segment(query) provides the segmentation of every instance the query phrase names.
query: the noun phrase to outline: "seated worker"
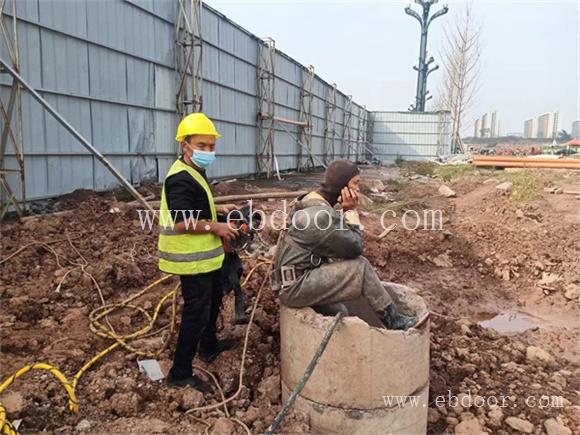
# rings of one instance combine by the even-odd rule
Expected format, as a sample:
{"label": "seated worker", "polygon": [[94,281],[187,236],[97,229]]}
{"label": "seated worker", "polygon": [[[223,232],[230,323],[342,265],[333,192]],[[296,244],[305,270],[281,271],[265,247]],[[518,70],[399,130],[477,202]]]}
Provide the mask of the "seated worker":
{"label": "seated worker", "polygon": [[218,340],[216,333],[216,324],[222,300],[222,282],[221,271],[224,259],[223,240],[232,240],[238,233],[227,223],[218,221],[218,214],[225,214],[236,208],[234,204],[216,205],[207,181],[206,170],[215,159],[216,140],[220,137],[212,121],[202,113],[193,113],[185,117],[178,126],[176,139],[180,144],[183,154],[172,165],[164,181],[161,195],[160,216],[160,227],[158,244],[159,270],[180,276],[183,301],[182,315],[172,367],[167,378],[167,384],[171,387],[189,386],[206,393],[211,390],[210,386],[198,376],[193,374],[192,361],[196,353],[206,362],[212,362],[221,352],[231,349],[236,343],[232,340]]}
{"label": "seated worker", "polygon": [[[296,308],[311,306],[325,315],[342,306],[338,303],[363,297],[377,314],[386,329],[405,330],[417,323],[415,318],[400,313],[369,262],[362,254],[363,248],[363,239],[357,211],[360,177],[357,165],[349,160],[338,160],[330,163],[326,171],[320,188],[300,198],[293,209],[287,233],[283,235],[277,248],[274,261],[275,279],[280,285],[279,299],[285,306]],[[338,203],[340,207],[338,212],[333,207]]]}

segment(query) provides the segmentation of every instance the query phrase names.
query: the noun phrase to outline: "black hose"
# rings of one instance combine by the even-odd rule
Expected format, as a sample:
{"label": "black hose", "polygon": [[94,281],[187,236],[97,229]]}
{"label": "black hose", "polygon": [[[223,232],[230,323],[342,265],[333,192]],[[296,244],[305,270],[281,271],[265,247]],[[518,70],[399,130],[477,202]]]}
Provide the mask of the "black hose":
{"label": "black hose", "polygon": [[340,321],[344,317],[344,312],[340,312],[335,315],[333,322],[327,330],[317,350],[298,383],[282,409],[278,414],[272,423],[266,431],[264,435],[272,435],[276,432],[293,405],[296,399],[306,384],[314,370],[326,348],[334,332]]}

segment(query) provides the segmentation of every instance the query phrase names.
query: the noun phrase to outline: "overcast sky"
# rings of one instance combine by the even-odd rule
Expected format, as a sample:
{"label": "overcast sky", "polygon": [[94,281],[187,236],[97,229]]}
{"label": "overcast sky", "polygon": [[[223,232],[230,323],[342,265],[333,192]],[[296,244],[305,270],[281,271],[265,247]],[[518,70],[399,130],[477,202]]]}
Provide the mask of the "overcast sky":
{"label": "overcast sky", "polygon": [[[418,60],[419,24],[404,13],[405,1],[322,1],[300,0],[289,1],[223,0],[205,0],[208,4],[256,35],[273,37],[279,49],[305,65],[314,64],[317,73],[328,82],[336,82],[341,90],[372,110],[406,110],[414,99],[417,75],[411,68]],[[490,110],[498,110],[504,132],[523,132],[523,120],[548,111],[559,110],[563,119],[562,128],[570,131],[572,121],[580,118],[580,0],[554,1],[496,1],[474,0],[474,7],[477,18],[482,24],[483,64],[478,95],[472,109],[471,118]],[[450,13],[437,19],[430,27],[429,52],[439,62],[444,25],[452,20],[463,1],[448,1]],[[428,88],[435,95],[442,73],[441,69],[431,74]],[[466,133],[472,131],[473,125],[470,121]],[[441,8],[441,2],[432,8]]]}

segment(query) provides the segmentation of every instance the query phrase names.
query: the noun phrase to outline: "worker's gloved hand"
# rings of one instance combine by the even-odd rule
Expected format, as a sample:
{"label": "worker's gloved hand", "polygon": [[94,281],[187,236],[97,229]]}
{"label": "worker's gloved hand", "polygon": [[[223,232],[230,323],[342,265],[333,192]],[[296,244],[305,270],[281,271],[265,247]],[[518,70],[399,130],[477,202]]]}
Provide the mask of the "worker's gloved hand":
{"label": "worker's gloved hand", "polygon": [[234,204],[219,204],[221,205],[216,205],[216,212],[220,214],[227,214],[235,210],[239,210],[238,206]]}
{"label": "worker's gloved hand", "polygon": [[213,222],[210,224],[210,232],[225,240],[229,240],[234,239],[238,235],[238,231],[229,224],[220,222]]}

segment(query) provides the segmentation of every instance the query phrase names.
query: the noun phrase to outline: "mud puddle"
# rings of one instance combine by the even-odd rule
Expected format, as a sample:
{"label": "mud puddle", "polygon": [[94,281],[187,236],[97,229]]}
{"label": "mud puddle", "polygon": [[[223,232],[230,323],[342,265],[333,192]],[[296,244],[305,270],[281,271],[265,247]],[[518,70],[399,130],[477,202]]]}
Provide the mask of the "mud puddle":
{"label": "mud puddle", "polygon": [[549,327],[549,324],[544,320],[526,313],[520,312],[508,312],[504,313],[482,314],[475,319],[480,326],[493,329],[502,334],[507,335],[512,335],[535,329],[544,329]]}

